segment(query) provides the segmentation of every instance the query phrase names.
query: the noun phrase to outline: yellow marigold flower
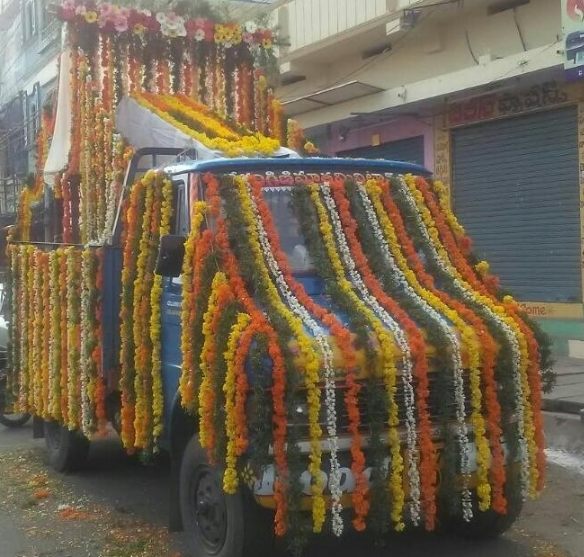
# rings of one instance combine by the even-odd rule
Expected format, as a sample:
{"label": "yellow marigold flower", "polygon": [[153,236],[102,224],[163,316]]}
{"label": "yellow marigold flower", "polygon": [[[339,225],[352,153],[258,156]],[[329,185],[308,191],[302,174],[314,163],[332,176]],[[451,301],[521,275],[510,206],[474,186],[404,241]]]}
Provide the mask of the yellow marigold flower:
{"label": "yellow marigold flower", "polygon": [[84,16],[87,23],[94,23],[97,21],[98,17],[97,13],[94,11],[87,11]]}
{"label": "yellow marigold flower", "polygon": [[483,277],[489,274],[490,269],[490,265],[487,261],[481,260],[475,267],[476,271]]}

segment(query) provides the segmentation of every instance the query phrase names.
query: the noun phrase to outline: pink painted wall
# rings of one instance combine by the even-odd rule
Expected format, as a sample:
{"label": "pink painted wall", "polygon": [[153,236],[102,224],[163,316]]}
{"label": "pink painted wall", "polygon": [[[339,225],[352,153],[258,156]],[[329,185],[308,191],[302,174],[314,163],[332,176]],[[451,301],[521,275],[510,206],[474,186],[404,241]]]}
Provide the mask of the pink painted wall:
{"label": "pink painted wall", "polygon": [[345,141],[340,140],[339,136],[342,129],[350,127],[345,124],[331,124],[331,138],[328,142],[318,145],[326,154],[333,155],[339,152],[372,145],[372,135],[379,134],[381,144],[424,135],[424,165],[432,172],[434,168],[434,152],[433,129],[432,124],[409,116],[383,123],[370,125],[365,127],[349,129]]}

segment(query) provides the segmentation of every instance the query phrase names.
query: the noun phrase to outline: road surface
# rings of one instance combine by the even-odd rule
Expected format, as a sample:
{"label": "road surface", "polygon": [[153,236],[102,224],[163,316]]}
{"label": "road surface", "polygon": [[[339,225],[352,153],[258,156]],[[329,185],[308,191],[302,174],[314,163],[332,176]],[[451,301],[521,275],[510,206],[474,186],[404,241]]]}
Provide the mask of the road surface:
{"label": "road surface", "polygon": [[[33,440],[30,425],[18,431],[9,431],[0,425],[0,557],[191,557],[184,550],[184,535],[168,534],[165,527],[167,512],[168,465],[164,461],[145,466],[124,456],[116,439],[102,441],[93,445],[88,469],[79,474],[62,476],[49,471],[44,465],[43,440]],[[547,488],[539,501],[527,503],[521,518],[511,532],[495,542],[479,544],[441,536],[400,535],[390,540],[389,546],[380,548],[349,540],[313,545],[305,554],[310,557],[333,553],[336,557],[353,557],[357,554],[378,557],[584,557],[584,466],[577,459],[551,452]]]}

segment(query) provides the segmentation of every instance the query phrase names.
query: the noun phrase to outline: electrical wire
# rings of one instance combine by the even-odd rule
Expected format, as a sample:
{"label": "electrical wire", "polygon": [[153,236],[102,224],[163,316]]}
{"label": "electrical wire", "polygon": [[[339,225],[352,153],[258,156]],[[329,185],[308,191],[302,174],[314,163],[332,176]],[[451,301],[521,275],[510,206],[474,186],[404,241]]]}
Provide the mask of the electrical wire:
{"label": "electrical wire", "polygon": [[524,52],[528,51],[527,50],[526,41],[525,41],[523,33],[519,24],[517,14],[517,9],[515,6],[513,9],[513,17],[514,21]]}
{"label": "electrical wire", "polygon": [[[562,45],[562,40],[557,40],[554,42],[549,44],[538,53],[532,60],[533,61],[537,60],[540,57],[547,53],[550,49],[555,48]],[[511,68],[504,73],[490,81],[489,84],[499,81],[503,79],[508,76],[523,65],[521,63]]]}
{"label": "electrical wire", "polygon": [[472,58],[475,63],[475,65],[479,65],[479,60],[475,54],[470,41],[469,33],[468,29],[465,29],[465,36],[467,48]]}

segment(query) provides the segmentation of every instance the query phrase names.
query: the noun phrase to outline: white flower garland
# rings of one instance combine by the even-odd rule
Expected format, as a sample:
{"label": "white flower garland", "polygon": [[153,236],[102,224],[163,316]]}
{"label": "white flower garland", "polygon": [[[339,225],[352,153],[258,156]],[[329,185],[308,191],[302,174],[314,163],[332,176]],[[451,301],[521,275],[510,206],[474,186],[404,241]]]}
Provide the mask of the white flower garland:
{"label": "white flower garland", "polygon": [[[103,226],[100,232],[99,242],[103,244],[111,240],[116,213],[118,200],[114,186],[116,178],[110,169],[106,175],[106,188],[105,197],[106,207]],[[113,139],[112,149],[113,157],[120,150],[123,154],[123,141],[120,135],[115,132]]]}
{"label": "white flower garland", "polygon": [[[510,327],[490,308],[485,304],[484,309],[503,331],[511,346],[514,372],[513,380],[516,391],[517,422],[520,465],[520,476],[521,490],[523,498],[527,497],[529,486],[529,470],[530,466],[526,440],[524,435],[525,429],[523,395],[523,389],[521,381],[521,354],[517,337]],[[433,262],[445,273],[450,275],[448,268],[433,244],[428,230],[418,210],[416,202],[402,176],[397,182],[399,191],[404,197],[409,208],[416,219],[416,226],[423,236],[429,249]],[[458,294],[462,296],[465,301],[476,302],[467,284],[452,276],[454,286]]]}
{"label": "white flower garland", "polygon": [[267,265],[277,285],[278,289],[291,309],[304,323],[316,340],[323,355],[323,362],[325,385],[325,395],[327,438],[330,450],[330,471],[329,488],[331,492],[331,505],[332,527],[334,535],[338,537],[342,535],[344,528],[343,520],[341,514],[343,508],[341,501],[342,495],[340,465],[338,458],[338,445],[336,405],[336,393],[335,372],[333,362],[333,353],[324,330],[312,317],[308,311],[298,300],[291,291],[275,258],[260,214],[249,183],[246,183],[247,193],[257,226],[257,230],[259,239]]}
{"label": "white flower garland", "polygon": [[410,515],[413,523],[417,526],[420,521],[420,489],[419,460],[415,411],[415,396],[413,386],[413,370],[410,347],[406,337],[400,326],[370,293],[357,270],[346,239],[335,202],[330,193],[330,187],[329,183],[324,183],[321,188],[333,227],[339,250],[346,268],[352,281],[365,301],[382,321],[392,332],[404,357],[402,379],[404,386],[404,393],[406,416],[406,442],[410,457],[408,461],[408,477],[410,485]]}

